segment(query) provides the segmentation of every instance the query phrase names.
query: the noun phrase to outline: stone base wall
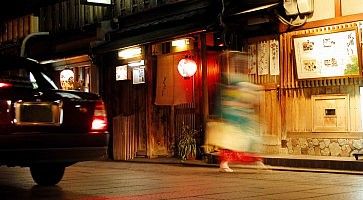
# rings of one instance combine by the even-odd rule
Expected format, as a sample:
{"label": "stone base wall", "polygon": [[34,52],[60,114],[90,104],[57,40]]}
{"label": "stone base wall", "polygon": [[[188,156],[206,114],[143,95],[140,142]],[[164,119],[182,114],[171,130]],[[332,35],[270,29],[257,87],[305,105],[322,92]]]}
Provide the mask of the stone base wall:
{"label": "stone base wall", "polygon": [[353,153],[363,153],[363,139],[328,139],[314,138],[288,138],[287,141],[288,154],[297,155],[325,156],[351,157]]}

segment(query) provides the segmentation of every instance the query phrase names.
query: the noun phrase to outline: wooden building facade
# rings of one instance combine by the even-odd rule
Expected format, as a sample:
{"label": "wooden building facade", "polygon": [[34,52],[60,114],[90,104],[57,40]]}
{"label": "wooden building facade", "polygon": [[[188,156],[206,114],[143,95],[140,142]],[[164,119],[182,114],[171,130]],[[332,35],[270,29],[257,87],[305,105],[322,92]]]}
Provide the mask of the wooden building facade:
{"label": "wooden building facade", "polygon": [[[334,0],[330,1],[314,1],[314,13],[309,15],[305,24],[298,27],[287,26],[281,23],[277,34],[268,34],[256,37],[252,35],[242,39],[246,41],[243,48],[248,54],[248,64],[250,68],[255,68],[254,72],[250,70],[249,81],[264,86],[265,89],[260,109],[261,124],[260,134],[263,138],[263,153],[274,154],[308,155],[319,156],[337,156],[348,157],[355,153],[361,153],[363,144],[362,125],[362,56],[362,10],[358,9],[355,1],[345,1]],[[278,45],[278,70],[275,69],[271,54],[276,44]],[[345,37],[335,37],[338,35],[345,35]],[[269,59],[263,58],[267,54]],[[353,45],[353,51],[349,48]],[[255,55],[250,56],[253,51]],[[250,62],[251,57],[254,61]]]}
{"label": "wooden building facade", "polygon": [[[77,89],[85,91],[98,92],[98,69],[92,63],[89,50],[91,45],[96,42],[104,40],[104,35],[105,29],[102,22],[109,20],[111,16],[109,7],[105,6],[87,4],[83,4],[80,0],[69,0],[65,1],[51,1],[41,4],[33,10],[28,10],[28,15],[9,17],[2,20],[2,25],[0,29],[0,53],[18,55],[22,53],[26,56],[37,60],[42,63],[46,63],[58,70],[54,75],[56,80],[60,83],[60,73],[65,69],[73,71],[75,81],[69,89]],[[24,47],[21,45],[25,43]]]}
{"label": "wooden building facade", "polygon": [[[82,0],[68,0],[54,3],[41,7],[36,13],[4,21],[0,29],[0,47],[1,53],[19,54],[21,42],[28,34],[39,32],[49,32],[49,36],[34,38],[25,54],[44,62],[51,61],[51,65],[60,71],[70,67],[83,82],[88,77],[88,91],[100,93],[107,103],[112,139],[110,149],[111,157],[116,160],[125,160],[140,156],[146,157],[175,156],[177,149],[177,141],[185,125],[199,133],[198,146],[203,145],[204,124],[213,114],[216,85],[220,72],[218,64],[218,57],[225,49],[219,46],[218,40],[225,24],[220,24],[221,5],[211,0],[114,0],[111,6],[90,5],[82,4]],[[245,27],[240,24],[249,24],[242,15],[238,20],[231,19],[226,36],[233,39],[229,43],[231,48],[248,54],[251,48],[256,52],[257,71],[248,75],[251,82],[264,86],[265,90],[260,110],[261,122],[260,134],[264,137],[264,153],[327,156],[349,156],[353,153],[363,151],[362,99],[361,95],[362,73],[361,23],[363,10],[357,5],[356,0],[314,0],[314,14],[309,16],[305,25],[298,27],[290,27],[272,22],[267,27],[261,26],[259,30],[265,35],[255,36],[256,30],[251,24]],[[298,74],[302,70],[297,66],[294,40],[300,37],[344,32],[348,30],[355,30],[358,69],[358,73],[339,76],[321,77],[311,78],[307,73],[302,79]],[[176,69],[179,60],[187,56],[191,57],[197,62],[197,72],[189,81],[181,79],[182,84],[192,84],[192,88],[186,93],[191,100],[186,97],[180,103],[157,104],[158,70],[164,66]],[[258,59],[266,49],[271,52],[271,44],[278,45],[277,67],[272,68],[271,54],[263,70],[258,72]],[[131,47],[140,47],[141,53],[137,58],[123,59],[118,56],[119,51]],[[189,39],[189,48],[181,51],[173,49],[172,42],[177,39]],[[274,24],[277,31],[272,34],[267,32]],[[130,66],[142,60],[142,65]],[[276,3],[272,0],[266,0],[265,3]],[[248,55],[245,64],[250,66]],[[335,63],[330,60],[327,64]],[[254,19],[253,15],[247,17]]]}
{"label": "wooden building facade", "polygon": [[[348,157],[355,153],[362,152],[362,95],[361,87],[362,81],[362,64],[361,31],[362,10],[356,9],[356,2],[350,1],[332,1],[327,4],[320,2],[315,5],[314,15],[311,20],[301,27],[295,30],[286,31],[286,27],[282,28],[283,33],[280,35],[281,57],[281,77],[279,93],[282,120],[281,129],[281,139],[289,154],[298,155],[331,156],[339,156]],[[344,34],[344,32],[352,29],[357,59],[346,67],[357,67],[354,74],[349,73],[346,68],[346,75],[309,78],[299,78],[298,72],[299,68],[298,54],[295,50],[298,48],[294,42],[294,39],[306,36],[306,38],[315,36],[322,39],[326,38],[330,38],[331,34]],[[336,40],[336,48],[333,50],[340,53],[330,53],[322,51],[314,56],[324,61],[322,65],[327,66],[331,64],[326,56],[331,55],[344,54],[345,49],[338,48],[338,42],[348,43],[346,38],[340,40]],[[329,12],[322,12],[328,6]],[[327,50],[330,45],[325,45]],[[337,70],[335,67],[331,70]]]}
{"label": "wooden building facade", "polygon": [[[207,15],[216,20],[216,14],[210,1],[170,1],[149,9],[124,16],[120,13],[118,29],[109,33],[110,40],[93,49],[97,63],[102,67],[101,84],[101,90],[106,102],[110,107],[108,111],[112,129],[112,157],[116,160],[123,160],[132,159],[137,156],[148,157],[165,157],[176,156],[177,142],[183,128],[187,127],[202,134],[201,130],[203,113],[202,68],[206,69],[207,65],[212,69],[216,62],[215,53],[206,50],[208,43],[214,43],[212,33],[207,34],[210,26],[214,26],[216,22],[206,19]],[[196,74],[188,80],[181,77],[177,70],[179,59],[191,57],[198,65]],[[118,56],[119,52],[132,47],[141,48],[141,54],[135,58],[122,58]],[[160,76],[164,74],[165,85],[168,85],[166,89],[168,99],[158,100],[158,96],[160,84]],[[136,62],[143,62],[141,68],[144,75],[142,83],[135,83],[134,69],[139,67],[132,66]],[[173,41],[179,39],[183,41],[187,41],[185,49],[180,49],[173,45]],[[125,70],[129,73],[123,80],[116,74],[123,66],[127,66]],[[203,136],[199,135],[199,147],[203,142]],[[207,60],[207,56],[212,56],[209,63],[201,61]]]}

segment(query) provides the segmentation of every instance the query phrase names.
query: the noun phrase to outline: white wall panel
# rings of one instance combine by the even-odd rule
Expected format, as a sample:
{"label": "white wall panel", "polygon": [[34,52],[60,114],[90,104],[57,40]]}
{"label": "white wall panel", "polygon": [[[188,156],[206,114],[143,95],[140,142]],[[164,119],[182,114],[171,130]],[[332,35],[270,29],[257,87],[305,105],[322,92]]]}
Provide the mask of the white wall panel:
{"label": "white wall panel", "polygon": [[[308,18],[308,21],[315,21],[325,19],[334,18],[335,16],[335,0],[314,0],[314,12],[312,16]],[[357,1],[355,0],[350,0],[353,1]],[[345,1],[347,0],[343,0],[341,1]]]}
{"label": "white wall panel", "polygon": [[346,15],[350,15],[354,14],[363,13],[363,0],[341,0],[342,11],[342,15],[344,16]]}

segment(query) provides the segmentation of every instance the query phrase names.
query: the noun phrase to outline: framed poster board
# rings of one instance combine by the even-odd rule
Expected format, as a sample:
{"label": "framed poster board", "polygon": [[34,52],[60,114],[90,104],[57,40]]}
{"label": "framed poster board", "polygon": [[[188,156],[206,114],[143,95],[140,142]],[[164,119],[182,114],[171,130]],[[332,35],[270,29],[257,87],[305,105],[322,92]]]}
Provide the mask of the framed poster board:
{"label": "framed poster board", "polygon": [[145,68],[144,66],[140,66],[138,67],[134,67],[133,70],[133,84],[138,84],[145,83]]}
{"label": "framed poster board", "polygon": [[322,34],[317,34],[301,35],[293,37],[293,43],[297,76],[298,79],[330,78],[333,77],[345,77],[360,76],[360,49],[358,36],[356,28],[351,28],[349,29],[344,29],[336,31],[332,31]]}
{"label": "framed poster board", "polygon": [[127,80],[128,76],[128,70],[127,65],[123,65],[119,66],[116,66],[116,81],[125,80]]}

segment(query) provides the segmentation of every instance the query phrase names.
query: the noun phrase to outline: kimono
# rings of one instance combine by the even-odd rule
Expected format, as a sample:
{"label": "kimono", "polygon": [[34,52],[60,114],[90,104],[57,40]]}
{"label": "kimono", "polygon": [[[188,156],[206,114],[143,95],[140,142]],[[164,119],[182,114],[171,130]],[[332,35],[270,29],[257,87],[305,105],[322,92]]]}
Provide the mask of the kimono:
{"label": "kimono", "polygon": [[208,142],[213,145],[218,146],[220,150],[219,152],[220,160],[239,162],[254,162],[263,160],[257,155],[260,152],[261,138],[258,133],[259,124],[258,113],[258,108],[260,100],[260,94],[262,90],[261,86],[256,85],[252,83],[243,81],[226,84],[220,84],[220,95],[218,112],[221,119],[217,122],[207,124]]}

